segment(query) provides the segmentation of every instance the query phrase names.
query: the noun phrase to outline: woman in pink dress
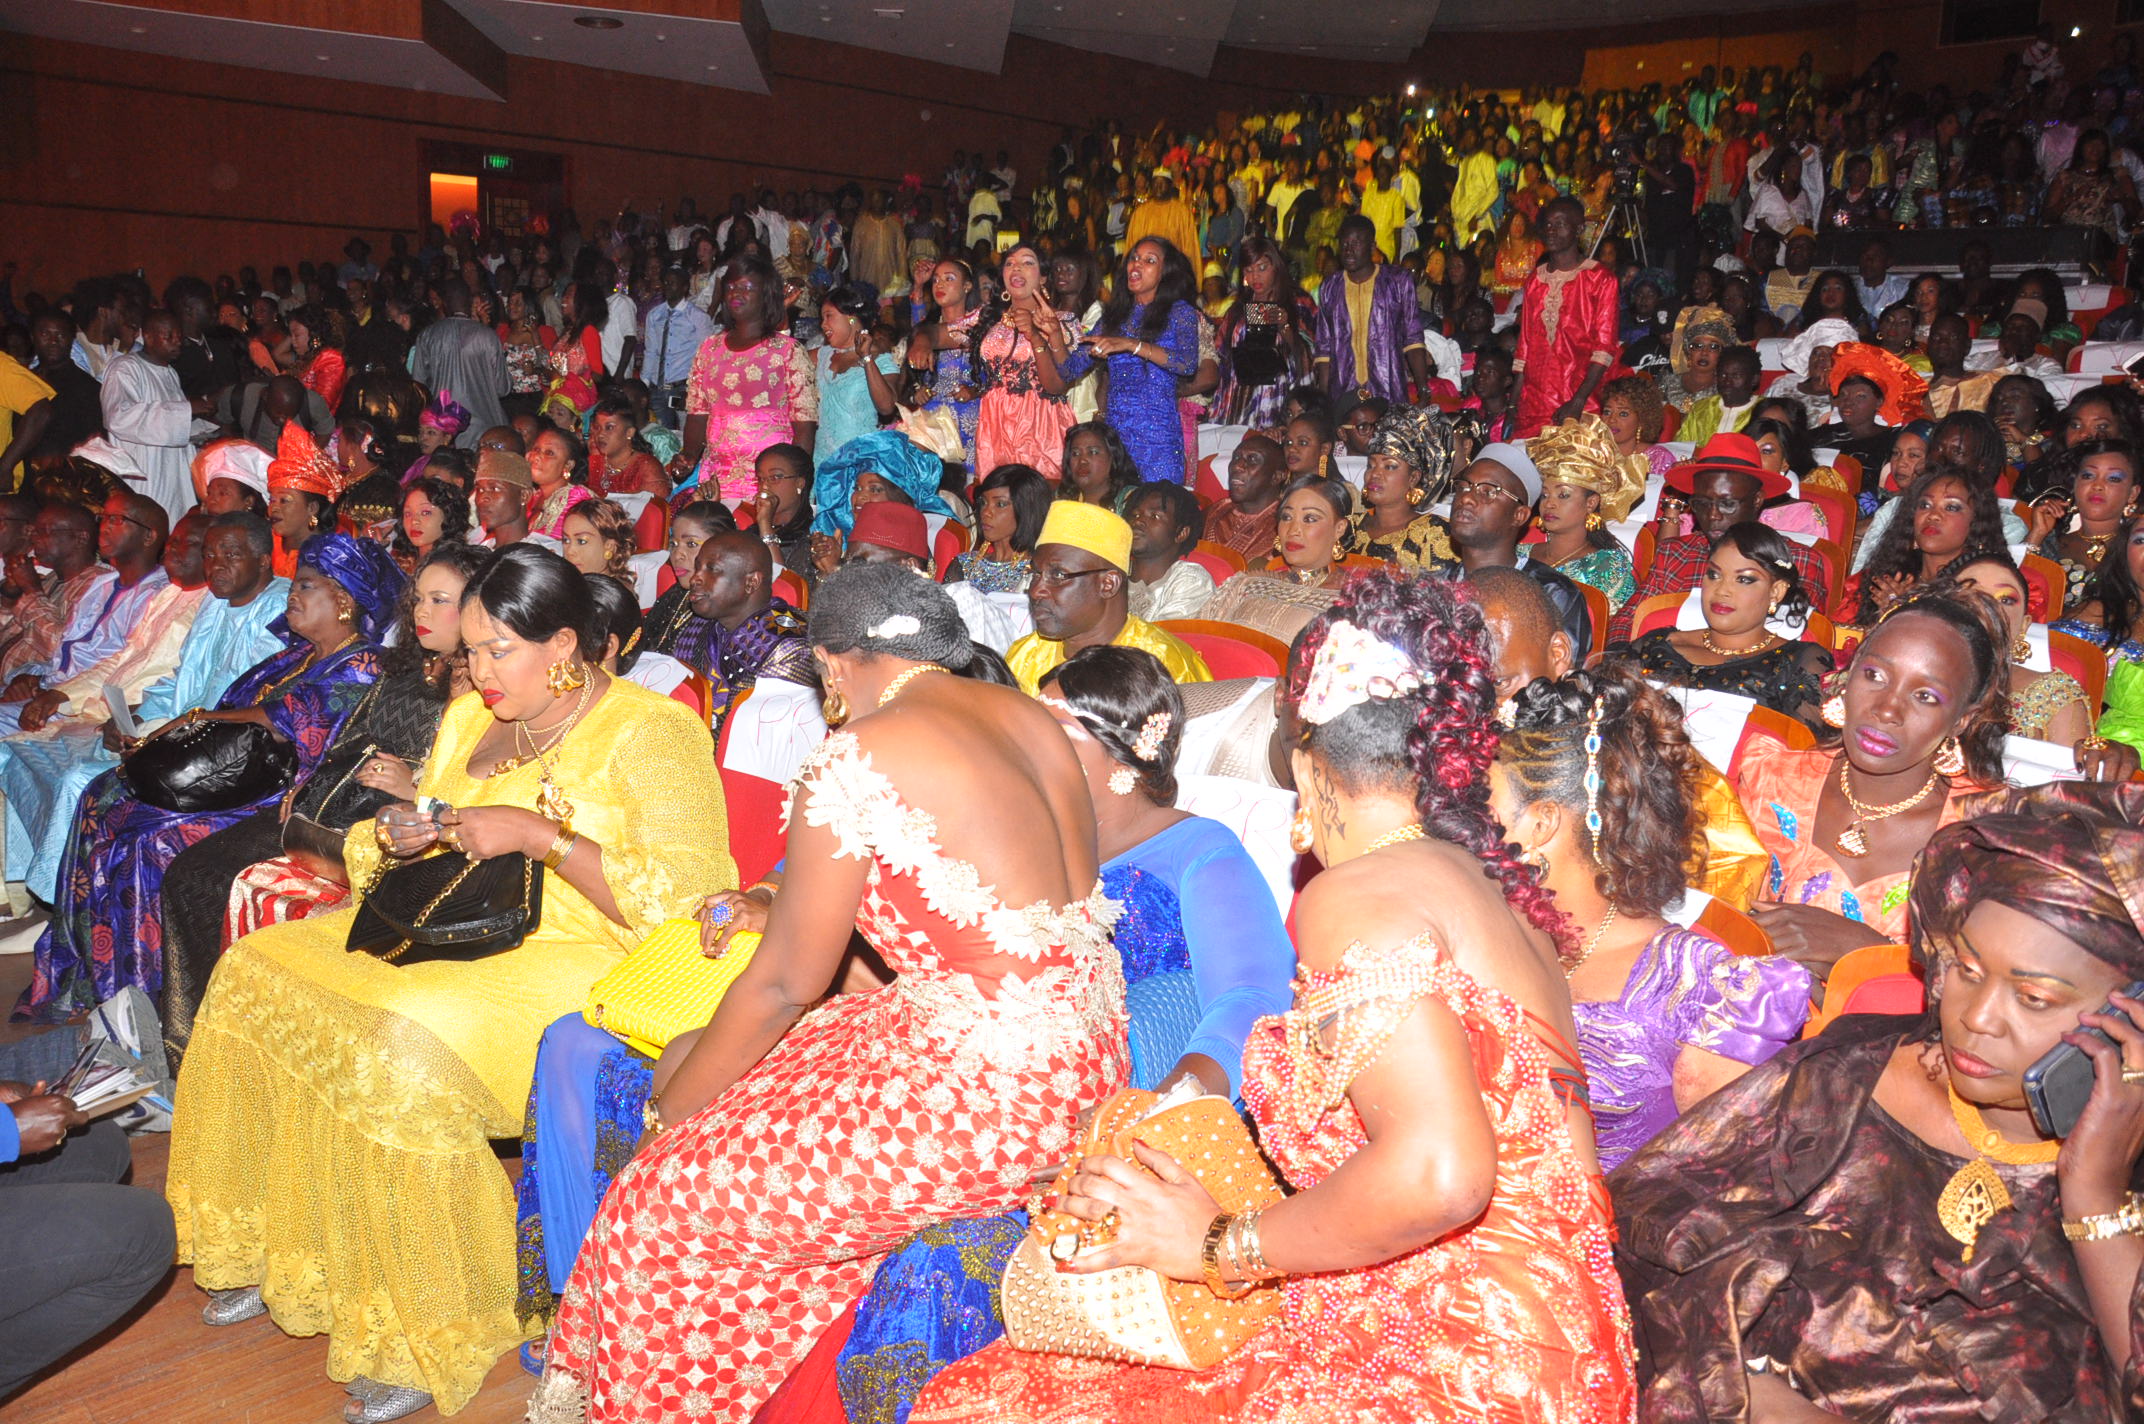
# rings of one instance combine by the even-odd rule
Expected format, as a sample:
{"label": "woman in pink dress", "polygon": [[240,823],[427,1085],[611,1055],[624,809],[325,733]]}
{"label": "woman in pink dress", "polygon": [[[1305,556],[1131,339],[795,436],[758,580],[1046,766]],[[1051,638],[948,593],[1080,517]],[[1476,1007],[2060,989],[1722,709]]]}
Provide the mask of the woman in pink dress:
{"label": "woman in pink dress", "polygon": [[976,437],[976,473],[981,476],[1007,464],[1027,464],[1055,482],[1065,433],[1075,421],[1064,395],[1066,384],[1058,374],[1053,354],[1069,354],[1074,334],[1070,321],[1051,307],[1044,285],[1040,255],[1024,242],[1007,251],[1001,262],[1002,305],[984,316],[976,359],[972,364],[974,384],[982,391]]}
{"label": "woman in pink dress", "polygon": [[[810,641],[830,702],[852,718],[806,761],[790,806],[786,864],[760,947],[704,1031],[673,1043],[657,1064],[647,1117],[653,1136],[615,1180],[570,1276],[529,1418],[538,1424],[748,1420],[827,1327],[867,1290],[880,1259],[913,1231],[938,1221],[1001,1213],[1024,1199],[1030,1179],[1062,1158],[1078,1115],[1127,1078],[1122,972],[1109,938],[1116,907],[1099,890],[1094,814],[1075,750],[1049,711],[1014,690],[959,676],[974,656],[965,627],[945,590],[892,564],[857,564],[829,574],[813,596]],[[854,928],[873,944],[897,977],[877,990],[827,997]]]}
{"label": "woman in pink dress", "polygon": [[756,493],[755,459],[768,446],[786,442],[812,448],[819,414],[814,364],[802,344],[784,332],[787,316],[780,277],[763,258],[744,253],[732,261],[722,282],[722,303],[728,326],[703,343],[688,375],[683,449],[673,464],[673,474],[686,474],[710,497],[736,502]]}
{"label": "woman in pink dress", "polygon": [[1497,748],[1495,683],[1479,612],[1445,581],[1386,569],[1360,575],[1306,633],[1293,696],[1300,735],[1290,752],[1310,845],[1326,868],[1300,894],[1290,921],[1302,962],[1291,1011],[1257,1022],[1245,1047],[1243,1090],[1263,1147],[1297,1190],[1263,1211],[1227,1217],[1191,1171],[1142,1144],[1138,1161],[1093,1154],[1075,1172],[1061,1208],[1102,1228],[1102,1243],[1060,1266],[1079,1274],[1131,1266],[1230,1289],[1278,1280],[1283,1307],[1247,1344],[1214,1368],[1193,1371],[1021,1351],[1001,1341],[944,1370],[921,1392],[910,1424],[1310,1424],[1630,1424],[1636,1403],[1629,1317],[1611,1259],[1613,1220],[1597,1161],[1566,975],[1585,949],[1487,809],[1487,775]]}

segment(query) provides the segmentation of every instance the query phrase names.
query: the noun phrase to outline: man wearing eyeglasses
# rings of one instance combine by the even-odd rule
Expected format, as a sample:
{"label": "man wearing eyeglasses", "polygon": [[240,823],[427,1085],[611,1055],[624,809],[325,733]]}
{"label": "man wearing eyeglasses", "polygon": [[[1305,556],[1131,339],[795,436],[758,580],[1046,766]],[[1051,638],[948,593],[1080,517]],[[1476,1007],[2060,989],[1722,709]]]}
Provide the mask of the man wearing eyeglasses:
{"label": "man wearing eyeglasses", "polygon": [[87,510],[70,503],[40,504],[32,499],[33,512],[24,540],[4,556],[5,589],[16,593],[4,657],[0,655],[0,684],[27,665],[49,661],[83,597],[108,570],[97,559],[98,522]]}
{"label": "man wearing eyeglasses", "polygon": [[1465,576],[1489,567],[1514,567],[1538,583],[1554,605],[1562,628],[1572,648],[1583,650],[1591,647],[1592,621],[1583,595],[1569,578],[1548,565],[1531,560],[1520,553],[1520,540],[1529,524],[1543,488],[1540,473],[1522,444],[1497,443],[1486,446],[1455,482],[1450,517],[1451,541]]}
{"label": "man wearing eyeglasses", "polygon": [[1196,651],[1175,636],[1129,614],[1129,578],[1132,532],[1126,521],[1100,506],[1064,500],[1052,504],[1033,553],[1028,598],[1035,631],[1012,643],[1005,660],[1023,689],[1034,696],[1044,676],[1082,648],[1105,645],[1139,648],[1154,654],[1178,684],[1211,681],[1213,676]]}
{"label": "man wearing eyeglasses", "polygon": [[[97,550],[107,566],[79,600],[50,657],[20,667],[0,695],[0,737],[22,730],[25,705],[67,682],[120,649],[149,602],[171,582],[160,562],[168,530],[164,509],[148,496],[121,491],[108,497],[97,525]],[[43,704],[39,725],[51,709]]]}

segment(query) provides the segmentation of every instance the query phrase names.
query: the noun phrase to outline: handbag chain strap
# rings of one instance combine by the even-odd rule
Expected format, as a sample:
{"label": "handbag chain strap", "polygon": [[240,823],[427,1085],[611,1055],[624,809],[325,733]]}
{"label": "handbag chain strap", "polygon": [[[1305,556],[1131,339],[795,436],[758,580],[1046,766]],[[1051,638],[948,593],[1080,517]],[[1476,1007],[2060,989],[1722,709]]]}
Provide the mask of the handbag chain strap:
{"label": "handbag chain strap", "polygon": [[[426,921],[453,892],[469,877],[480,862],[469,858],[464,866],[412,920],[412,928],[423,928]],[[522,902],[525,914],[532,885],[533,861],[524,856]],[[394,949],[377,957],[384,961],[392,963],[408,952],[414,943],[410,938],[404,937]]]}

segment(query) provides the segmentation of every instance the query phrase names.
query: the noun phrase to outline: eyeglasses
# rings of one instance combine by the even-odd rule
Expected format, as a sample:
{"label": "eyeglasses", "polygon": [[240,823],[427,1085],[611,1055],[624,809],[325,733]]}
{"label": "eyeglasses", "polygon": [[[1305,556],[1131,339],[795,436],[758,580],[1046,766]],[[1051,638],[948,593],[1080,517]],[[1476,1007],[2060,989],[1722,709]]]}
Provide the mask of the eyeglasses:
{"label": "eyeglasses", "polygon": [[108,523],[117,522],[128,524],[152,533],[158,532],[152,526],[142,521],[124,515],[107,512],[99,515],[99,525]]}
{"label": "eyeglasses", "polygon": [[1068,571],[1055,567],[1051,567],[1033,572],[1030,583],[1041,584],[1054,590],[1059,589],[1079,579],[1102,573],[1117,572],[1109,567],[1077,571]]}
{"label": "eyeglasses", "polygon": [[1513,494],[1503,486],[1488,482],[1473,482],[1461,480],[1456,482],[1453,487],[1454,499],[1470,496],[1477,498],[1499,497],[1512,501],[1515,505],[1522,502],[1519,496]]}

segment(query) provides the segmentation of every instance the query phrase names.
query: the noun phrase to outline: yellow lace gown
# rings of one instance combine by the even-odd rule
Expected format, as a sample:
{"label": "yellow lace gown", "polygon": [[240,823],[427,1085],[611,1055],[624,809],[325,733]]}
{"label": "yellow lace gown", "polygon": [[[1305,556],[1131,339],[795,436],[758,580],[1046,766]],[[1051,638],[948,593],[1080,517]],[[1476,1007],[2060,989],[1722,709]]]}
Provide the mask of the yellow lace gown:
{"label": "yellow lace gown", "polygon": [[[515,1316],[514,1195],[489,1139],[519,1137],[539,1038],[547,1023],[582,1006],[588,987],[656,925],[688,911],[699,895],[736,884],[709,732],[684,706],[616,679],[549,759],[582,835],[603,845],[604,874],[629,925],[614,924],[558,874],[547,875],[540,927],[514,950],[470,963],[436,962],[399,967],[344,948],[354,909],[268,928],[235,942],[214,971],[179,1083],[167,1191],[178,1221],[179,1255],[206,1289],[258,1284],[277,1324],[291,1335],[329,1334],[328,1375],[339,1382],[359,1375],[431,1391],[443,1415],[464,1407],[497,1359],[527,1335]],[[486,781],[468,775],[468,758],[492,717],[473,693],[449,707],[419,789],[457,805],[534,806],[541,769],[534,762]],[[362,884],[376,859],[367,822],[352,832],[347,853],[354,884]]]}

